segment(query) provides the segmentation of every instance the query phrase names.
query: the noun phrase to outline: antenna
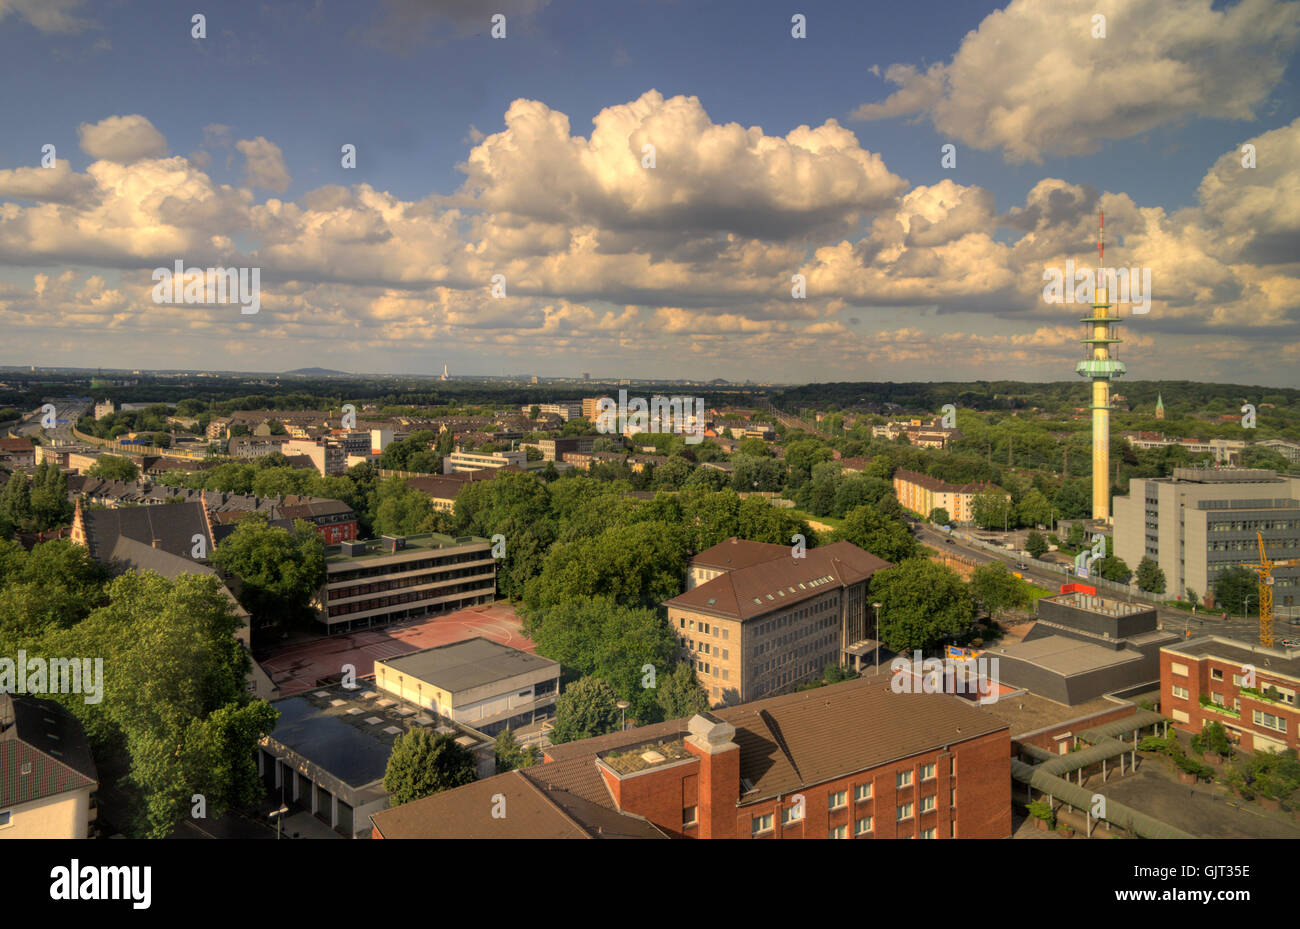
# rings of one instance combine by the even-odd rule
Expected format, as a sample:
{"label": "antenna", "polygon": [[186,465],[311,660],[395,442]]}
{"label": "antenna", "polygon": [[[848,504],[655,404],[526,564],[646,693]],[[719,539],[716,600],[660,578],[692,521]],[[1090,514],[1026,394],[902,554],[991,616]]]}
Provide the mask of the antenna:
{"label": "antenna", "polygon": [[1101,270],[1104,266],[1104,211],[1099,208],[1099,237],[1098,242],[1099,262],[1098,269]]}

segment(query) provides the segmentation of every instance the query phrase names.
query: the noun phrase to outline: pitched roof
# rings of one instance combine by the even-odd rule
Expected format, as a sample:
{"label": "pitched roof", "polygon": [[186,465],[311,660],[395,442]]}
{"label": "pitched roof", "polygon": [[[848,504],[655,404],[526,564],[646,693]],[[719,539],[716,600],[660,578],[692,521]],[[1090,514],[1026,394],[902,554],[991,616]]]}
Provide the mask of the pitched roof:
{"label": "pitched roof", "polygon": [[[796,558],[789,547],[773,545],[765,547],[780,550],[780,556],[737,568],[666,601],[663,605],[745,620],[750,619],[824,593],[827,583],[842,587],[868,578],[890,564],[844,540],[829,545],[806,550],[803,556]],[[750,557],[757,557],[757,551],[752,549]],[[764,543],[746,543],[754,547]]]}
{"label": "pitched roof", "polygon": [[98,774],[82,726],[70,712],[54,701],[4,693],[0,697],[0,809],[49,797],[85,787],[96,789]]}
{"label": "pitched roof", "polygon": [[701,551],[691,559],[692,566],[715,567],[729,570],[746,567],[786,556],[792,550],[787,546],[743,540],[733,536],[728,540]]}
{"label": "pitched roof", "polygon": [[88,551],[100,562],[110,558],[118,538],[124,536],[150,546],[156,538],[161,550],[187,558],[194,547],[193,535],[202,535],[209,552],[213,546],[202,504],[197,502],[187,502],[98,510],[84,510],[83,515]]}
{"label": "pitched roof", "polygon": [[988,482],[974,482],[957,485],[921,473],[899,468],[894,474],[894,479],[913,484],[935,492],[948,493],[973,493],[988,492],[1007,493],[1000,488]]}

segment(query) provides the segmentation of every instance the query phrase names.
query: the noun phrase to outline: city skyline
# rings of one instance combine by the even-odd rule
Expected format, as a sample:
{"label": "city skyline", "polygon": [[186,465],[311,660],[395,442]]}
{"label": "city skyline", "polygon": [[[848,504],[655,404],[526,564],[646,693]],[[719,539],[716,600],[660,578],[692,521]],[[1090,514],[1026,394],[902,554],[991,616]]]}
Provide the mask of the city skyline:
{"label": "city skyline", "polygon": [[[267,372],[306,367],[437,376],[443,364],[466,375],[606,376],[770,382],[978,380],[1068,381],[1079,358],[1078,307],[1044,300],[1044,271],[1090,262],[1099,207],[1107,212],[1108,260],[1152,275],[1149,313],[1120,307],[1132,380],[1178,379],[1194,355],[1201,380],[1279,386],[1296,384],[1300,224],[1291,194],[1300,189],[1300,106],[1293,91],[1300,5],[1273,0],[1091,3],[925,4],[883,12],[833,2],[806,7],[806,39],[792,37],[791,10],[771,4],[717,4],[704,11],[646,3],[614,9],[530,0],[501,3],[507,36],[494,40],[490,19],[451,3],[387,2],[369,13],[329,3],[207,13],[204,38],[164,3],[121,7],[65,1],[0,4],[0,49],[10,72],[47,76],[8,108],[9,131],[0,143],[0,321],[10,334],[0,364]],[[154,302],[155,268],[260,268],[260,309]],[[1095,12],[1108,16],[1106,37],[1093,38]],[[41,168],[43,146],[55,146],[55,168]],[[507,295],[491,295],[499,273]]]}

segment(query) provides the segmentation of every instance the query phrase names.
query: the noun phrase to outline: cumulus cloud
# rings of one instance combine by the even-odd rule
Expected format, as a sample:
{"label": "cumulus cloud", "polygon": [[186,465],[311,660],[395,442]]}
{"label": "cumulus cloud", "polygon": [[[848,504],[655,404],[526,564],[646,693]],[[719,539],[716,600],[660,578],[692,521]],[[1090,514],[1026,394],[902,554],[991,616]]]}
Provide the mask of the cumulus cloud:
{"label": "cumulus cloud", "polygon": [[75,174],[66,160],[58,159],[51,168],[37,167],[22,167],[11,170],[0,169],[0,198],[9,197],[21,200],[69,204],[82,202],[94,188],[94,182],[89,176]]}
{"label": "cumulus cloud", "polygon": [[[285,166],[281,149],[276,145],[263,137],[259,136],[251,140],[241,140],[235,143],[235,148],[246,158],[246,183],[251,187],[260,187],[276,193],[283,193],[288,187],[291,179]],[[228,128],[216,126],[207,129],[223,129]]]}
{"label": "cumulus cloud", "polygon": [[127,164],[141,159],[162,157],[166,155],[167,145],[165,137],[143,115],[134,114],[125,116],[111,116],[95,124],[83,123],[77,129],[82,150],[93,158]]}
{"label": "cumulus cloud", "polygon": [[95,25],[90,21],[76,16],[73,12],[83,5],[86,0],[0,0],[0,23],[12,14],[25,21],[42,33],[61,34],[72,34],[79,33]]}
{"label": "cumulus cloud", "polygon": [[[993,12],[965,38],[950,62],[936,64],[923,71],[907,63],[890,65],[884,78],[899,88],[883,102],[863,104],[852,113],[855,118],[867,120],[917,114],[931,120],[937,131],[981,150],[1001,149],[1007,160],[1041,162],[1043,154],[1079,155],[1096,151],[1102,140],[1125,138],[1189,117],[1250,120],[1282,79],[1289,54],[1300,35],[1300,4],[1283,0],[1244,0],[1217,10],[1209,0],[1014,0],[1005,9]],[[1092,38],[1094,13],[1107,16],[1106,38]]]}

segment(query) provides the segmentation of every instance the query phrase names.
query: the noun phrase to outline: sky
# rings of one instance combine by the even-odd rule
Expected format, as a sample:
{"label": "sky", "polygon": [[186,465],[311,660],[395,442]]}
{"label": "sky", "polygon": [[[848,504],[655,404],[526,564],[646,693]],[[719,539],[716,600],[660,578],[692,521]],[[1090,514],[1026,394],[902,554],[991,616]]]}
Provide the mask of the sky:
{"label": "sky", "polygon": [[[770,3],[524,0],[313,0],[187,4],[114,0],[0,0],[0,364],[269,371],[318,366],[359,373],[430,373],[700,379],[767,382],[1074,379],[1084,329],[1079,305],[1045,300],[1045,273],[1095,265],[1099,208],[1105,212],[1106,266],[1150,274],[1150,303],[1120,304],[1120,355],[1131,379],[1184,379],[1300,387],[1300,3],[1295,0],[1059,0]],[[179,261],[202,286],[208,269],[258,269],[257,313],[236,302],[167,302],[159,278]]]}

